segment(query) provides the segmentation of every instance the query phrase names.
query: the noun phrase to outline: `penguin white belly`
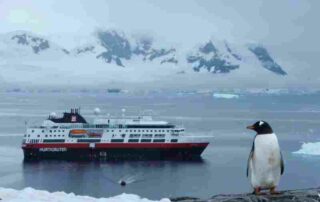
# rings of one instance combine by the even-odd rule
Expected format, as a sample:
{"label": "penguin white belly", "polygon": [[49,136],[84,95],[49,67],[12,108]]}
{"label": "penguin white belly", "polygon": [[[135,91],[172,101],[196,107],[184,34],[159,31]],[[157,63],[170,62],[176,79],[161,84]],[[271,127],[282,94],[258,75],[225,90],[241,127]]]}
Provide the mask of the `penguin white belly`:
{"label": "penguin white belly", "polygon": [[269,189],[273,187],[276,187],[279,183],[281,172],[281,157],[280,150],[277,138],[275,134],[268,134],[266,135],[258,135],[255,139],[255,143],[254,152],[252,157],[249,163],[251,174],[251,183],[254,188]]}

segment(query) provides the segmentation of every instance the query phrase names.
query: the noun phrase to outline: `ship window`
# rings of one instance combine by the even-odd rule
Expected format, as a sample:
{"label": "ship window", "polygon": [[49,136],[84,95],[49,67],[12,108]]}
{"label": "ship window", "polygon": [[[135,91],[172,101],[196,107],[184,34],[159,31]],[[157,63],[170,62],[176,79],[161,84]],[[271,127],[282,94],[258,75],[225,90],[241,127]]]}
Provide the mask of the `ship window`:
{"label": "ship window", "polygon": [[129,139],[128,142],[139,142],[139,139]]}
{"label": "ship window", "polygon": [[120,135],[123,137],[121,138],[125,138],[126,135],[124,134]]}
{"label": "ship window", "polygon": [[56,130],[53,131],[56,132]]}
{"label": "ship window", "polygon": [[65,130],[62,130],[63,133]]}
{"label": "ship window", "polygon": [[30,137],[30,135],[27,136]]}
{"label": "ship window", "polygon": [[146,132],[149,132],[147,129]]}
{"label": "ship window", "polygon": [[178,139],[171,139],[171,142],[178,142]]}
{"label": "ship window", "polygon": [[111,142],[124,142],[124,139],[112,139]]}
{"label": "ship window", "polygon": [[129,131],[132,132],[132,130]]}
{"label": "ship window", "polygon": [[109,130],[106,130],[106,132],[109,132]]}
{"label": "ship window", "polygon": [[141,139],[141,142],[151,142],[151,139]]}
{"label": "ship window", "polygon": [[40,137],[40,135],[37,135],[37,137]]}
{"label": "ship window", "polygon": [[48,137],[48,135],[45,135],[45,137]]}
{"label": "ship window", "polygon": [[48,132],[52,133],[52,130],[51,130]]}
{"label": "ship window", "polygon": [[60,130],[57,131],[60,132]]}
{"label": "ship window", "polygon": [[128,130],[125,130],[125,132],[128,132]]}
{"label": "ship window", "polygon": [[121,130],[118,131],[121,132]]}
{"label": "ship window", "polygon": [[56,137],[56,135],[53,136]]}
{"label": "ship window", "polygon": [[136,130],[133,131],[136,132]]}
{"label": "ship window", "polygon": [[141,131],[144,132],[144,130]]}
{"label": "ship window", "polygon": [[44,133],[44,130],[42,130],[42,133]]}
{"label": "ship window", "polygon": [[110,131],[113,132],[114,132],[114,130]]}
{"label": "ship window", "polygon": [[154,139],[153,142],[165,142],[165,139]]}

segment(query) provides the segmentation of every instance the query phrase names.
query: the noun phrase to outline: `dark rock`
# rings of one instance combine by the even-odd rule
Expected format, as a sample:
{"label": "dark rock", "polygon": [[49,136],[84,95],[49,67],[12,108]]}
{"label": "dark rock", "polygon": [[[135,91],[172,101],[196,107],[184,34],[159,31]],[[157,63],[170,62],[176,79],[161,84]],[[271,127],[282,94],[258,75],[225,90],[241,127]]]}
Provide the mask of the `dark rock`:
{"label": "dark rock", "polygon": [[[239,64],[233,64],[230,62],[226,60],[227,56],[220,54],[218,49],[215,47],[211,41],[209,41],[203,46],[199,48],[198,53],[191,55],[190,54],[187,58],[187,62],[192,64],[193,66],[193,70],[197,72],[198,72],[202,69],[206,69],[208,72],[217,73],[227,73],[231,72],[231,71],[239,68]],[[211,54],[209,59],[208,54]]]}
{"label": "dark rock", "polygon": [[269,194],[257,196],[253,194],[240,194],[220,195],[216,195],[209,199],[201,199],[189,197],[182,197],[169,199],[174,202],[319,202],[320,200],[320,188],[314,188],[316,189],[311,189],[293,190],[283,191],[278,195],[271,195]]}
{"label": "dark rock", "polygon": [[[17,39],[17,43],[23,45],[30,45],[33,51],[33,52],[37,54],[41,51],[49,48],[50,47],[49,42],[49,41],[38,37],[30,36],[24,33],[25,34],[18,34],[14,36],[10,39],[15,40]],[[33,43],[30,43],[31,40]],[[31,45],[29,44],[33,44]]]}
{"label": "dark rock", "polygon": [[95,48],[95,47],[91,45],[92,46],[88,46],[83,48],[78,48],[76,51],[77,54],[79,54],[87,52],[93,52]]}
{"label": "dark rock", "polygon": [[162,60],[160,63],[162,64],[165,63],[172,63],[177,64],[178,63],[178,59],[177,61],[174,57],[171,58]]}
{"label": "dark rock", "polygon": [[260,45],[250,45],[248,48],[258,59],[261,63],[263,67],[279,75],[287,75],[287,73],[283,70],[281,66],[275,62],[268,52],[267,49]]}
{"label": "dark rock", "polygon": [[217,53],[217,49],[216,48],[213,44],[212,41],[209,41],[209,42],[204,45],[204,46],[199,48],[199,51],[205,54],[211,53],[212,52]]}
{"label": "dark rock", "polygon": [[105,60],[107,63],[111,63],[113,60],[118,66],[123,66],[121,59],[125,59],[128,60],[130,59],[132,54],[131,47],[131,46],[128,40],[123,36],[119,34],[115,31],[99,31],[98,36],[100,43],[106,50],[98,55],[97,58],[101,58]]}
{"label": "dark rock", "polygon": [[167,50],[162,48],[163,49],[152,49],[152,50],[148,59],[151,61],[156,58],[160,57],[165,56],[173,52],[175,52],[175,49],[171,49]]}
{"label": "dark rock", "polygon": [[225,42],[225,46],[228,52],[236,59],[240,61],[243,59],[239,56],[239,55],[234,53],[229,46],[227,42]]}
{"label": "dark rock", "polygon": [[63,48],[62,50],[65,54],[69,54],[71,53],[67,50]]}

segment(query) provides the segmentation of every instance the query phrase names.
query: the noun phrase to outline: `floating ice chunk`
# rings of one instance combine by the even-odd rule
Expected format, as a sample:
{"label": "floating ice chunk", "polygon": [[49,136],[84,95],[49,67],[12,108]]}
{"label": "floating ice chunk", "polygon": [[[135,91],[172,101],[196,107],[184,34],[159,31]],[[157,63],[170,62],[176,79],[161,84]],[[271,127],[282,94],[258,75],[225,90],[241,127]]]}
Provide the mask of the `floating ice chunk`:
{"label": "floating ice chunk", "polygon": [[[72,193],[68,194],[64,192],[55,192],[51,193],[46,191],[36,190],[32,188],[26,188],[22,190],[18,190],[5,188],[0,188],[0,196],[3,201],[20,202],[31,201],[52,202],[56,201],[63,202],[89,202],[87,201],[94,202],[150,202],[157,202],[148,199],[142,198],[140,196],[132,194],[127,194],[123,193],[123,194],[108,198],[95,198],[87,196],[79,196]],[[170,202],[170,199],[162,199],[158,202]]]}
{"label": "floating ice chunk", "polygon": [[215,98],[230,99],[235,99],[239,98],[239,95],[235,94],[231,94],[219,93],[214,93],[213,96]]}
{"label": "floating ice chunk", "polygon": [[320,142],[316,142],[312,143],[313,142],[309,143],[303,143],[300,149],[300,150],[293,152],[293,153],[297,154],[314,155],[320,155]]}

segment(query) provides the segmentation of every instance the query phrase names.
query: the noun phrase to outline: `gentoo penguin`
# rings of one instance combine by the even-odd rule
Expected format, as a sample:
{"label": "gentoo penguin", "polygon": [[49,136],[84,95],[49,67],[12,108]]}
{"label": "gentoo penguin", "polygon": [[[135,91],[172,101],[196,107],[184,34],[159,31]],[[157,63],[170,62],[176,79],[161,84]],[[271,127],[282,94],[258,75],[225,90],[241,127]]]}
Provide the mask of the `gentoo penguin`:
{"label": "gentoo penguin", "polygon": [[127,183],[123,180],[122,180],[118,183],[122,186],[126,186]]}
{"label": "gentoo penguin", "polygon": [[261,194],[261,190],[269,189],[271,194],[280,194],[275,190],[279,183],[280,177],[284,172],[284,164],[278,141],[277,136],[273,132],[272,128],[267,122],[263,121],[258,121],[254,125],[246,127],[257,132],[257,133],[254,139],[251,151],[248,159],[247,168],[247,177],[251,176],[250,177],[251,184],[254,189],[254,193],[257,195]]}

